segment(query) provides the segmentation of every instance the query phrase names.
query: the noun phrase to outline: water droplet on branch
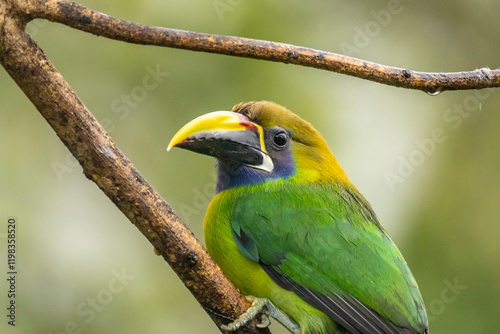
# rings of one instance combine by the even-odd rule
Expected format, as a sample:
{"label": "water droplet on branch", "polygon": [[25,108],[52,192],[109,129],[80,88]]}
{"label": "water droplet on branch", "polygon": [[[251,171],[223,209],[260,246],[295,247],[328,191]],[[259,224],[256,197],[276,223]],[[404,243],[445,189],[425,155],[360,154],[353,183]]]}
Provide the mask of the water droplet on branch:
{"label": "water droplet on branch", "polygon": [[426,91],[427,94],[431,96],[436,96],[438,95],[443,91],[441,87],[432,87]]}

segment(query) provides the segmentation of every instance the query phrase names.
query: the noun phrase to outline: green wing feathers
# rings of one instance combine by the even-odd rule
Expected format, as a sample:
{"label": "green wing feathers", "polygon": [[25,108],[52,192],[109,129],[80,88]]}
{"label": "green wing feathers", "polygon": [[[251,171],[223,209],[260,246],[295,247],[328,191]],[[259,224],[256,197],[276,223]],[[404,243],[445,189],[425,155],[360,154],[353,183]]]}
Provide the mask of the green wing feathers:
{"label": "green wing feathers", "polygon": [[335,305],[331,311],[336,314],[344,312],[348,323],[342,326],[350,328],[349,321],[360,322],[354,328],[362,332],[359,328],[369,328],[371,320],[381,322],[380,326],[392,326],[420,333],[427,322],[422,300],[415,281],[403,257],[378,222],[369,205],[355,188],[348,189],[330,184],[320,185],[290,184],[278,180],[234,189],[234,206],[231,216],[233,234],[238,246],[245,256],[261,264],[268,273],[279,285],[295,292],[306,301],[321,305],[326,304],[321,310],[328,314],[328,305]]}

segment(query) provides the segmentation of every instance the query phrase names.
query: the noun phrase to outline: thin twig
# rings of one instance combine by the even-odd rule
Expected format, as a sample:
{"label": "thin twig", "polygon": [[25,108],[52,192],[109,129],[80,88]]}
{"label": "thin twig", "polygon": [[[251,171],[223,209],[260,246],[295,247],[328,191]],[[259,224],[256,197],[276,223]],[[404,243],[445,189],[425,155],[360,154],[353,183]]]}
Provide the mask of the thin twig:
{"label": "thin twig", "polygon": [[138,44],[159,46],[221,54],[286,63],[316,68],[344,74],[393,86],[424,91],[431,95],[436,95],[443,91],[450,90],[466,90],[500,86],[500,70],[492,70],[485,68],[472,71],[445,73],[434,73],[420,72],[389,66],[382,65],[329,52],[281,43],[238,37],[208,34],[144,25],[118,19],[66,0],[49,0],[38,2],[34,8],[30,8],[32,18],[43,18],[103,37]]}
{"label": "thin twig", "polygon": [[[20,8],[18,0],[0,0],[0,62],[9,74],[32,102],[83,167],[84,174],[98,185],[102,190],[142,233],[165,259],[204,308],[212,311],[208,313],[218,326],[229,321],[225,318],[234,319],[240,315],[249,307],[249,303],[227,279],[186,226],[157,192],[144,178],[115,144],[38,46],[23,30],[28,20],[26,6]],[[270,333],[267,329],[262,330],[255,327],[256,321],[237,332],[242,333]],[[38,4],[37,0],[24,0],[23,5],[29,4],[34,6]]]}

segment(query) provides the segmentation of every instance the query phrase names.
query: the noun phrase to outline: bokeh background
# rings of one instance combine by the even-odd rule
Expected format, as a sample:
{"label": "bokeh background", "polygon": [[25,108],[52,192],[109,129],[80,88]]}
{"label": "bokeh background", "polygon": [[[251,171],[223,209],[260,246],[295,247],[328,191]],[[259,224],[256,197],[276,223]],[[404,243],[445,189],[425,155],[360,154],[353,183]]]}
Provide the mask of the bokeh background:
{"label": "bokeh background", "polygon": [[[178,149],[168,153],[164,150],[175,131],[196,116],[215,110],[227,110],[240,101],[267,99],[280,103],[314,124],[325,137],[351,179],[370,202],[406,258],[420,286],[428,310],[431,333],[497,333],[500,304],[500,174],[500,90],[446,92],[434,97],[421,92],[395,88],[320,70],[289,65],[164,48],[132,45],[86,34],[61,25],[36,20],[27,29],[123,151],[150,183],[165,197],[199,239],[203,241],[202,220],[214,188],[214,160]],[[4,70],[0,70],[0,269],[1,333],[218,333],[217,329],[165,262],[154,254],[152,246],[90,180],[85,178],[79,165]],[[500,3],[496,1],[346,1],[318,1],[162,0],[88,0],[79,2],[116,17],[147,24],[202,32],[234,35],[282,42],[345,54],[375,62],[422,71],[457,71],[499,66]],[[14,216],[18,223],[18,315],[16,328],[6,325],[6,220]],[[272,324],[273,333],[287,333],[278,324]],[[144,84],[151,72],[156,73],[156,79]]]}

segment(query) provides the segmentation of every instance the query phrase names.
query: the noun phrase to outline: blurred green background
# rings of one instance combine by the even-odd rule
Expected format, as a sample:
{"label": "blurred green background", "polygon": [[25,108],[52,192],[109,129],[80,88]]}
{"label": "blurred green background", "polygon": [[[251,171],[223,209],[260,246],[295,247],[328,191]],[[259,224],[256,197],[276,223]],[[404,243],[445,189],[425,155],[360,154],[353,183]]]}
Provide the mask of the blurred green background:
{"label": "blurred green background", "polygon": [[[406,258],[420,286],[428,310],[431,333],[497,333],[500,292],[500,201],[500,90],[446,92],[436,97],[310,68],[164,48],[132,45],[99,37],[38,19],[27,28],[75,91],[144,176],[165,197],[199,239],[203,241],[202,220],[214,188],[213,159],[177,149],[167,153],[165,149],[174,132],[196,116],[215,110],[227,110],[240,101],[267,99],[282,104],[309,121],[323,134],[351,179],[370,202]],[[0,206],[1,278],[6,274],[6,220],[13,215],[18,221],[18,314],[16,327],[6,326],[6,279],[0,279],[1,333],[218,333],[217,329],[165,262],[153,254],[152,246],[91,181],[87,180],[62,143],[4,70],[0,70]],[[82,4],[117,17],[146,24],[211,33],[233,35],[283,42],[350,55],[375,62],[422,71],[457,71],[499,66],[499,1],[356,1],[217,1],[87,0]],[[157,72],[155,88],[142,81],[152,72]],[[286,333],[279,325],[273,324],[273,333]]]}

